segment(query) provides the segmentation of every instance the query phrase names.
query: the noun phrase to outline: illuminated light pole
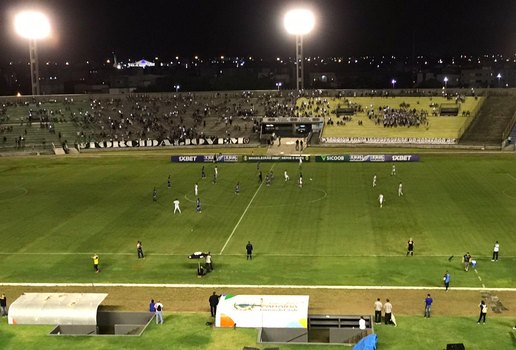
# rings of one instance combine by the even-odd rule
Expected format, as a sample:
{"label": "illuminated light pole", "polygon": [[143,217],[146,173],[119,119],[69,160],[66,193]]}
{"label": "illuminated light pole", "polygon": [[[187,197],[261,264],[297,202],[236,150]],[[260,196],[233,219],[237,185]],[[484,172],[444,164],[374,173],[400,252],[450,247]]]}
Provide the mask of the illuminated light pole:
{"label": "illuminated light pole", "polygon": [[449,78],[445,76],[443,80],[445,85],[445,88],[447,88],[447,84],[449,79],[447,79]]}
{"label": "illuminated light pole", "polygon": [[495,77],[498,79],[498,87],[500,87],[500,81],[502,77],[501,73],[497,73],[499,74]]}
{"label": "illuminated light pole", "polygon": [[179,84],[178,84],[173,86],[177,94],[178,90],[179,92],[180,86]]}
{"label": "illuminated light pole", "polygon": [[37,41],[46,38],[50,35],[51,31],[50,23],[48,17],[43,13],[35,11],[24,11],[17,14],[14,19],[14,24],[15,30],[20,36],[29,40],[30,65],[31,71],[31,75],[32,95],[40,95],[39,72]]}
{"label": "illuminated light pole", "polygon": [[277,91],[279,91],[281,86],[282,86],[282,82],[278,82],[276,83]]}
{"label": "illuminated light pole", "polygon": [[299,92],[304,89],[303,79],[304,81],[303,62],[303,36],[311,32],[315,25],[315,19],[314,15],[310,10],[304,9],[295,9],[287,12],[284,17],[284,27],[288,33],[296,36],[296,88]]}
{"label": "illuminated light pole", "polygon": [[395,84],[398,82],[394,79],[391,80],[392,87],[394,90],[395,86]]}

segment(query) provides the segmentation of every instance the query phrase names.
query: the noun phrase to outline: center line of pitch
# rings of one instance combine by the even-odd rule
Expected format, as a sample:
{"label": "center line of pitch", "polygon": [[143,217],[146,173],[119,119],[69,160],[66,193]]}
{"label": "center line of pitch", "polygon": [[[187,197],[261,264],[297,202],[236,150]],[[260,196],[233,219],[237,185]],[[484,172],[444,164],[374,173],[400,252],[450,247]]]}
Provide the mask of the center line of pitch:
{"label": "center line of pitch", "polygon": [[[235,226],[232,231],[218,255],[221,255],[231,239],[243,218],[247,212],[250,206],[254,200],[259,191],[263,184],[263,181],[262,181],[245,209],[243,213]],[[273,169],[275,164],[273,164],[270,170],[272,170]]]}

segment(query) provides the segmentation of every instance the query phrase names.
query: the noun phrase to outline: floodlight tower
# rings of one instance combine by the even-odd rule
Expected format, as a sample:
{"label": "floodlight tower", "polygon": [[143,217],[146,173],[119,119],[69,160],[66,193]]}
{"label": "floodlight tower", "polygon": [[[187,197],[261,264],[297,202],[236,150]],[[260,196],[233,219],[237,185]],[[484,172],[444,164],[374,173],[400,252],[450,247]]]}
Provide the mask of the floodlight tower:
{"label": "floodlight tower", "polygon": [[445,76],[443,80],[445,85],[445,88],[447,88],[447,84],[449,80],[447,76]]}
{"label": "floodlight tower", "polygon": [[313,12],[307,9],[295,9],[287,12],[284,17],[284,27],[288,33],[296,36],[296,89],[299,91],[304,89],[303,82],[304,78],[303,65],[303,36],[311,32],[315,24],[315,18]]}
{"label": "floodlight tower", "polygon": [[35,11],[24,11],[16,14],[14,21],[15,30],[20,36],[29,40],[30,65],[31,71],[31,75],[32,95],[40,95],[39,72],[37,41],[45,38],[49,36],[51,31],[49,19],[45,14]]}

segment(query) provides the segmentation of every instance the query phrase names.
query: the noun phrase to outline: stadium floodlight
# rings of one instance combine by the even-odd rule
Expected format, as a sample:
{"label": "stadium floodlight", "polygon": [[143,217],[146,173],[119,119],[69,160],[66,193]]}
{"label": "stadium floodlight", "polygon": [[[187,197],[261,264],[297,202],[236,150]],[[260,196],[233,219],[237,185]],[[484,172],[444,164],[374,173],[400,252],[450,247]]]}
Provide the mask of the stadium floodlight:
{"label": "stadium floodlight", "polygon": [[287,12],[284,17],[284,27],[288,33],[296,36],[296,89],[299,91],[304,89],[303,82],[304,77],[303,70],[303,36],[311,32],[315,25],[315,17],[312,11],[305,9],[294,9]]}
{"label": "stadium floodlight", "polygon": [[394,79],[391,80],[392,87],[394,90],[395,86],[395,84],[398,82]]}
{"label": "stadium floodlight", "polygon": [[445,88],[447,88],[447,84],[449,79],[447,79],[449,78],[445,76],[443,80],[445,85]]}
{"label": "stadium floodlight", "polygon": [[502,77],[501,73],[498,73],[496,77],[498,80],[498,87],[500,87],[500,81]]}
{"label": "stadium floodlight", "polygon": [[179,90],[180,88],[180,86],[181,85],[177,84],[173,86],[175,90],[176,94]]}
{"label": "stadium floodlight", "polygon": [[276,85],[278,91],[279,91],[282,85],[282,82],[277,82]]}
{"label": "stadium floodlight", "polygon": [[31,75],[32,95],[40,95],[39,74],[39,69],[37,47],[37,41],[48,37],[52,31],[48,17],[43,13],[35,11],[22,11],[15,16],[14,23],[15,31],[22,37],[29,40],[30,65],[31,69]]}

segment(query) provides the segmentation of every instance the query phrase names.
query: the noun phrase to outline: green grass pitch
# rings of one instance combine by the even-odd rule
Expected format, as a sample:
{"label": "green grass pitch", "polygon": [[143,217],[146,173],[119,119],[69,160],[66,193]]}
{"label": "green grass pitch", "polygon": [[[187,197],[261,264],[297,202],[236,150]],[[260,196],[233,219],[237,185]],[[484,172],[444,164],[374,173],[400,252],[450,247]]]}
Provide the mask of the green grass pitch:
{"label": "green grass pitch", "polygon": [[[513,238],[516,213],[516,163],[513,155],[491,154],[421,154],[421,162],[396,164],[397,176],[390,176],[391,163],[302,163],[305,186],[301,190],[296,184],[299,172],[298,163],[261,163],[262,172],[273,170],[275,177],[271,186],[259,185],[255,163],[218,163],[219,177],[217,184],[211,183],[214,164],[205,164],[207,179],[201,180],[201,164],[178,164],[169,162],[169,154],[133,154],[70,158],[0,158],[0,265],[0,281],[5,282],[77,282],[250,284],[440,286],[443,273],[448,269],[452,275],[452,287],[482,287],[476,275],[463,273],[460,258],[468,250],[479,263],[478,271],[487,288],[515,286],[516,242]],[[3,321],[0,326],[0,347],[8,349],[27,348],[84,348],[109,349],[116,345],[126,349],[140,348],[145,344],[153,344],[153,348],[212,349],[239,349],[256,341],[255,330],[239,330],[235,333],[205,328],[203,316],[176,314],[178,322],[171,333],[153,326],[139,339],[79,338],[67,339],[47,337],[48,327],[9,327]],[[502,317],[487,325],[493,338],[475,331],[477,325],[468,318],[441,317],[430,320],[401,316],[405,334],[400,337],[396,329],[379,327],[380,344],[389,349],[411,350],[416,341],[422,349],[434,349],[433,339],[463,341],[469,349],[494,349],[493,339],[498,339],[497,349],[510,349],[514,344],[514,335],[507,337],[510,320]],[[199,250],[212,252],[215,271],[203,279],[196,279],[195,272],[196,263],[186,256]],[[500,262],[491,264],[490,258],[495,239],[501,243]],[[250,240],[256,249],[253,263],[245,261],[245,244]],[[195,213],[194,182],[198,184],[203,213]],[[94,252],[100,255],[102,273],[94,274],[91,258]],[[406,242],[410,236],[415,240],[415,257],[406,257]],[[136,240],[142,240],[146,257],[144,261],[136,259]],[[182,214],[174,214],[172,201],[177,197],[181,202]],[[381,191],[387,199],[383,208],[379,208],[377,196]],[[396,191],[401,180],[405,195],[399,198]],[[158,189],[158,202],[152,202],[152,189]],[[241,186],[240,195],[233,193],[237,180]],[[288,170],[291,180],[283,181],[283,170]],[[377,188],[372,188],[372,177],[377,174]],[[169,173],[172,180],[171,190],[166,187]],[[297,347],[280,345],[280,349],[293,349]],[[163,340],[163,344],[155,343],[156,336]]]}
{"label": "green grass pitch", "polygon": [[[201,180],[201,164],[171,164],[166,156],[141,156],[90,158],[5,159],[0,161],[0,189],[1,195],[0,230],[3,234],[0,259],[4,268],[0,272],[1,280],[13,282],[131,282],[200,283],[194,276],[195,266],[186,256],[195,251],[212,251],[215,267],[224,273],[209,275],[210,283],[267,284],[390,285],[440,286],[441,276],[447,268],[453,274],[461,269],[460,258],[467,250],[477,259],[487,287],[510,287],[515,285],[514,274],[509,273],[516,255],[516,244],[512,237],[516,212],[516,164],[513,156],[439,155],[422,155],[422,161],[415,163],[397,163],[397,176],[390,176],[391,163],[303,163],[304,188],[296,186],[300,166],[295,163],[261,163],[262,172],[273,170],[275,177],[271,186],[259,185],[255,163],[219,164],[218,184],[211,183],[214,164],[206,164],[207,179]],[[475,275],[452,276],[454,286],[480,287]],[[495,239],[501,242],[501,261],[494,266],[488,263]],[[90,255],[100,254],[102,275],[93,277]],[[250,240],[255,248],[255,262],[245,265],[245,244]],[[415,254],[407,269],[406,242],[410,236],[415,240]],[[147,257],[145,262],[136,261],[136,240],[141,240]],[[195,213],[194,182],[198,184],[203,213]],[[173,214],[172,200],[181,200],[182,214]],[[384,208],[379,208],[377,197],[380,192],[385,196]],[[404,187],[404,197],[398,197],[397,189],[400,180]],[[158,189],[158,202],[152,202],[152,188]],[[240,195],[233,193],[237,180],[241,185]],[[291,181],[283,181],[284,169],[290,174]],[[371,186],[374,173],[378,177],[376,189]],[[170,173],[172,181],[171,189],[167,189],[167,178]],[[337,269],[340,274],[324,273],[329,269]]]}

